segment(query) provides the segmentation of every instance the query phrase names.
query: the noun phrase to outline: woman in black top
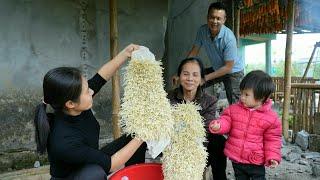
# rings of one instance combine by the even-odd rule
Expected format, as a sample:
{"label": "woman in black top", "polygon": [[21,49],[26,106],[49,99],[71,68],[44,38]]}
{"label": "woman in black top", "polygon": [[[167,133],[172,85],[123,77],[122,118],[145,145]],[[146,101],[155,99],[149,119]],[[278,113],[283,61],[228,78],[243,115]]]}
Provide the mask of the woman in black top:
{"label": "woman in black top", "polygon": [[[48,152],[48,156],[50,163],[50,173],[53,179],[106,179],[107,174],[118,169],[123,165],[129,165],[144,162],[145,158],[146,145],[141,140],[125,135],[116,140],[99,150],[99,135],[100,127],[91,110],[92,104],[92,98],[121,65],[131,56],[132,52],[140,47],[132,44],[128,46],[113,59],[101,67],[97,74],[88,81],[85,78],[78,69],[69,67],[61,67],[50,70],[45,76],[43,82],[43,102],[37,106],[36,113],[34,121],[36,129],[36,136],[37,150],[41,153]],[[48,103],[54,110],[54,114],[46,114],[46,107]]]}

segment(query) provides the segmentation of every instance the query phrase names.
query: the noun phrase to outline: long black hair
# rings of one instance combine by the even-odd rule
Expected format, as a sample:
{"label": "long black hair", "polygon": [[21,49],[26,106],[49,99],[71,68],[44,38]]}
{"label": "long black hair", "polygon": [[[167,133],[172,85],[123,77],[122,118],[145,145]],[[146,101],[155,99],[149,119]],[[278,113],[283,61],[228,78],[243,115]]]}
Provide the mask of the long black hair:
{"label": "long black hair", "polygon": [[53,114],[47,114],[46,109],[47,105],[49,105],[53,108],[55,112],[63,112],[66,102],[70,100],[78,103],[82,88],[82,78],[81,71],[75,68],[71,67],[60,67],[51,70],[44,75],[43,84],[43,98],[41,103],[36,107],[35,112],[34,122],[35,128],[35,139],[37,146],[37,151],[42,154],[46,151],[47,146],[47,142],[50,131],[50,121],[54,118]]}
{"label": "long black hair", "polygon": [[243,79],[240,84],[240,90],[251,89],[253,90],[254,98],[257,100],[262,100],[263,103],[266,103],[265,102],[275,90],[275,86],[273,82],[271,77],[266,73],[260,70],[256,70],[248,73]]}

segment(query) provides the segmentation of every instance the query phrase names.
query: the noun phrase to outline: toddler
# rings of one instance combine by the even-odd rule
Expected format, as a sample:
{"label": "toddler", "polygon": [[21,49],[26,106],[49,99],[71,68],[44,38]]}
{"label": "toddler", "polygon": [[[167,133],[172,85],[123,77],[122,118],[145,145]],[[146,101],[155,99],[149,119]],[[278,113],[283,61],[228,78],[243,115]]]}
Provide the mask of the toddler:
{"label": "toddler", "polygon": [[235,176],[237,180],[248,179],[265,179],[265,165],[273,168],[277,167],[281,159],[281,142],[282,130],[281,123],[276,113],[271,109],[272,102],[269,98],[274,91],[275,87],[270,76],[262,71],[257,70],[249,73],[244,77],[240,84],[241,97],[239,102],[230,106],[224,110],[219,119],[211,121],[209,128],[210,132],[214,134],[229,134],[224,150],[225,155],[232,161]]}

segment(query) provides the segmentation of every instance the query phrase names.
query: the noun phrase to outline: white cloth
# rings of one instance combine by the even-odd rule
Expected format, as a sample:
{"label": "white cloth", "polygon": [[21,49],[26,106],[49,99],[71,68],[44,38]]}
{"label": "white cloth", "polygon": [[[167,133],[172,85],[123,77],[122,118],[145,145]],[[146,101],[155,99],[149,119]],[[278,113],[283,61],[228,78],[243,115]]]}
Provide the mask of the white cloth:
{"label": "white cloth", "polygon": [[142,60],[155,60],[155,56],[147,47],[143,46],[139,46],[139,49],[132,52],[131,59]]}
{"label": "white cloth", "polygon": [[170,143],[170,140],[168,139],[164,140],[156,141],[146,141],[148,150],[148,152],[154,160]]}

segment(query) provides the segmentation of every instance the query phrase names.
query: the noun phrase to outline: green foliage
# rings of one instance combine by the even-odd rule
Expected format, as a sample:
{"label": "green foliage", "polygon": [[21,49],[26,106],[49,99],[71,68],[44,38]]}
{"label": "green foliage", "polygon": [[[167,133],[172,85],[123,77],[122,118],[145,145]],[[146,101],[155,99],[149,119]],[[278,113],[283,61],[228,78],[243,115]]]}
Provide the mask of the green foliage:
{"label": "green foliage", "polygon": [[[279,61],[277,62],[272,64],[272,76],[283,77],[284,75],[285,65],[285,61]],[[291,76],[298,76],[298,77],[303,75],[305,69],[305,65],[300,65],[302,64],[293,63],[295,64],[291,64]]]}
{"label": "green foliage", "polygon": [[316,63],[318,64],[313,64],[313,77],[316,79],[320,79],[320,63]]}
{"label": "green foliage", "polygon": [[[284,75],[285,65],[285,61],[283,60],[275,62],[272,63],[272,76],[281,77],[285,76]],[[302,77],[307,65],[307,63],[302,63],[304,64],[298,63],[292,63],[291,66],[291,76]],[[310,66],[308,73],[309,76],[310,74],[313,78],[317,79],[320,79],[320,63],[312,63]],[[259,63],[261,64],[247,64],[245,67],[245,71],[246,73],[251,71],[254,70],[264,70],[265,72],[265,64],[263,63]]]}
{"label": "green foliage", "polygon": [[245,72],[247,73],[253,70],[261,70],[265,71],[265,64],[261,63],[262,64],[246,64],[245,68]]}

